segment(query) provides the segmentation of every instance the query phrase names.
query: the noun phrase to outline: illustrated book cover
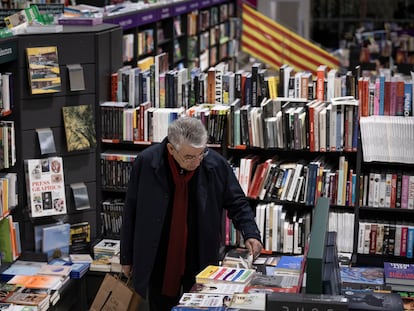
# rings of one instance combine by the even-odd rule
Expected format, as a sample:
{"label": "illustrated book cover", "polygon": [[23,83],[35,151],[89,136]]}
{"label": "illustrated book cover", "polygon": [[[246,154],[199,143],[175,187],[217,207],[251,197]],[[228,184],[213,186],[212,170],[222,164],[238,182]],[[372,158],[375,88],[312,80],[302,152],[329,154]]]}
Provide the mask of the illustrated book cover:
{"label": "illustrated book cover", "polygon": [[390,284],[409,285],[414,286],[414,264],[410,263],[402,263],[384,262],[384,275],[386,284]]}
{"label": "illustrated book cover", "polygon": [[300,291],[301,287],[299,284],[300,279],[298,274],[281,272],[276,272],[274,275],[255,274],[249,283],[245,288],[244,292],[251,293],[259,293],[261,292],[265,293],[280,292],[296,293]]}
{"label": "illustrated book cover", "polygon": [[23,275],[16,275],[6,283],[11,284],[13,284],[28,288],[35,288],[54,289],[60,284],[62,283],[62,277],[58,276],[44,275],[33,275],[29,276]]}
{"label": "illustrated book cover", "polygon": [[340,269],[341,283],[343,288],[362,289],[382,289],[384,286],[384,269],[380,267],[351,267],[341,266]]}
{"label": "illustrated book cover", "polygon": [[221,307],[223,306],[228,307],[231,301],[232,295],[220,294],[193,293],[183,293],[180,299],[178,304],[179,306],[198,307]]}
{"label": "illustrated book cover", "polygon": [[233,282],[243,284],[247,284],[251,279],[255,273],[255,269],[246,269],[227,267],[221,266],[209,265],[199,273],[196,276],[196,283],[219,282]]}
{"label": "illustrated book cover", "polygon": [[36,159],[31,159],[25,160],[26,172],[26,187],[28,198],[28,205],[31,216],[31,218],[66,214],[67,212],[65,190],[63,166],[63,161],[61,157],[48,157],[50,158]]}
{"label": "illustrated book cover", "polygon": [[199,293],[212,294],[232,294],[236,292],[243,292],[245,288],[245,284],[231,283],[232,282],[226,283],[216,283],[213,282],[209,283],[195,283],[192,287],[190,291],[191,292]]}
{"label": "illustrated book cover", "polygon": [[91,105],[77,105],[75,106],[66,106],[62,107],[62,109],[67,148],[68,152],[79,150],[84,150],[94,148],[96,145],[96,140],[95,123],[94,118],[93,109]]}
{"label": "illustrated book cover", "polygon": [[266,310],[266,294],[264,293],[237,293],[233,294],[232,299],[229,306],[231,309],[240,310]]}
{"label": "illustrated book cover", "polygon": [[70,224],[66,223],[62,223],[57,225],[43,228],[42,251],[47,254],[48,259],[64,257],[69,255],[70,233]]}
{"label": "illustrated book cover", "polygon": [[45,46],[43,47],[31,47],[26,49],[28,64],[28,73],[31,92],[34,96],[36,94],[55,93],[61,91],[61,81],[60,70],[58,60],[58,53],[57,46]]}

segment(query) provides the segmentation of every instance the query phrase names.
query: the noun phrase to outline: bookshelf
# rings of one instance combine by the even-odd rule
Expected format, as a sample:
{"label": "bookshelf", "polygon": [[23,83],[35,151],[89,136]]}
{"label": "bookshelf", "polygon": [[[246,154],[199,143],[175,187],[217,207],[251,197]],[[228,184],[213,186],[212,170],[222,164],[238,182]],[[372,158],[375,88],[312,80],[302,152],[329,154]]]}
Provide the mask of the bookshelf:
{"label": "bookshelf", "polygon": [[[229,0],[206,0],[200,1],[188,0],[175,3],[163,4],[134,11],[107,16],[103,19],[107,23],[118,24],[122,27],[124,35],[124,52],[128,51],[123,63],[136,66],[137,61],[148,56],[154,56],[162,52],[168,53],[170,68],[192,68],[199,65],[204,71],[222,61],[231,61],[236,55],[238,43],[235,29],[240,26],[236,16],[236,2]],[[144,51],[139,49],[139,37],[142,33],[146,33],[148,39],[153,45],[152,51]]]}
{"label": "bookshelf", "polygon": [[[82,222],[88,222],[91,227],[91,240],[97,239],[100,233],[100,221],[96,210],[98,172],[96,147],[68,152],[62,114],[62,107],[89,104],[93,109],[93,118],[95,114],[95,107],[101,98],[107,98],[109,91],[108,78],[111,72],[121,64],[120,44],[121,40],[121,30],[119,26],[113,25],[98,25],[93,27],[71,26],[64,26],[63,33],[49,33],[21,35],[8,39],[1,39],[0,44],[3,51],[12,51],[4,54],[5,61],[0,64],[1,72],[10,71],[13,75],[13,89],[12,114],[4,118],[15,120],[16,158],[16,164],[9,170],[16,173],[18,177],[17,184],[18,206],[11,211],[14,220],[19,222],[21,239],[22,253],[29,254],[34,254],[34,226],[54,222],[58,220],[72,224]],[[29,216],[25,179],[24,160],[29,159],[42,159],[49,156],[57,156],[62,157],[63,163],[67,211],[65,215],[34,218]],[[59,65],[61,77],[61,90],[55,93],[32,95],[28,82],[28,62],[25,48],[32,47],[44,47],[46,46],[57,46]],[[76,210],[70,185],[81,182],[85,184],[89,197],[90,209]],[[56,152],[47,154],[42,154],[37,135],[37,129],[50,129],[53,134]],[[83,90],[72,90],[70,85],[69,68],[70,64],[78,64],[82,67],[85,82]]]}

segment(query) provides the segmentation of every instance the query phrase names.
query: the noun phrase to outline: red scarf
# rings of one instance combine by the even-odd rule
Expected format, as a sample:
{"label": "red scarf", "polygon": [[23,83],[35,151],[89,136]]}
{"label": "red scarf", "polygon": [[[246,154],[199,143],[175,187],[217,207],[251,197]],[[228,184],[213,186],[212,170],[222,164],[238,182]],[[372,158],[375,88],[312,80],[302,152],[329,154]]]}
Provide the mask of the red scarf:
{"label": "red scarf", "polygon": [[184,174],[180,174],[177,164],[171,154],[168,152],[168,161],[170,166],[175,187],[172,215],[169,239],[168,245],[167,256],[162,293],[163,295],[175,297],[179,294],[181,279],[184,273],[186,262],[187,232],[187,220],[188,198],[188,183],[195,171],[187,172]]}

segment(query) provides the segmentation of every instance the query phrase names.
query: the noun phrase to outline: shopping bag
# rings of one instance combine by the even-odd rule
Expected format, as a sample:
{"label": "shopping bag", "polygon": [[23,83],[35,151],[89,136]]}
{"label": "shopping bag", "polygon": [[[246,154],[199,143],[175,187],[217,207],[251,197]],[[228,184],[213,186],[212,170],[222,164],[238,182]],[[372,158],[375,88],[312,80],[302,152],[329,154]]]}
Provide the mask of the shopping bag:
{"label": "shopping bag", "polygon": [[129,286],[129,278],[126,282],[119,277],[107,273],[97,293],[91,306],[90,311],[134,311],[138,310],[141,300],[141,296],[135,292],[135,290]]}

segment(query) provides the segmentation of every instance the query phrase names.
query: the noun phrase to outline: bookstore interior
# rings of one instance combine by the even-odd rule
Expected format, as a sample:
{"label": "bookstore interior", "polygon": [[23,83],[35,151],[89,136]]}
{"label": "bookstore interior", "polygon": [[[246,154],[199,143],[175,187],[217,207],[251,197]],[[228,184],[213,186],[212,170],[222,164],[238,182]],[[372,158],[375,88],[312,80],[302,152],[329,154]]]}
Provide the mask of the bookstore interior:
{"label": "bookstore interior", "polygon": [[[120,259],[122,216],[127,186],[135,157],[143,150],[162,141],[171,122],[185,115],[202,120],[208,133],[207,147],[220,153],[226,158],[253,210],[263,246],[260,256],[253,259],[245,247],[243,239],[224,210],[222,218],[222,260],[199,271],[191,291],[184,292],[174,310],[414,310],[414,1],[257,0],[95,1],[27,1],[1,0],[0,5],[0,225],[0,310],[145,310],[149,308],[123,277]],[[276,16],[287,16],[294,22],[284,26]],[[295,28],[295,20],[309,21],[308,25]]]}

